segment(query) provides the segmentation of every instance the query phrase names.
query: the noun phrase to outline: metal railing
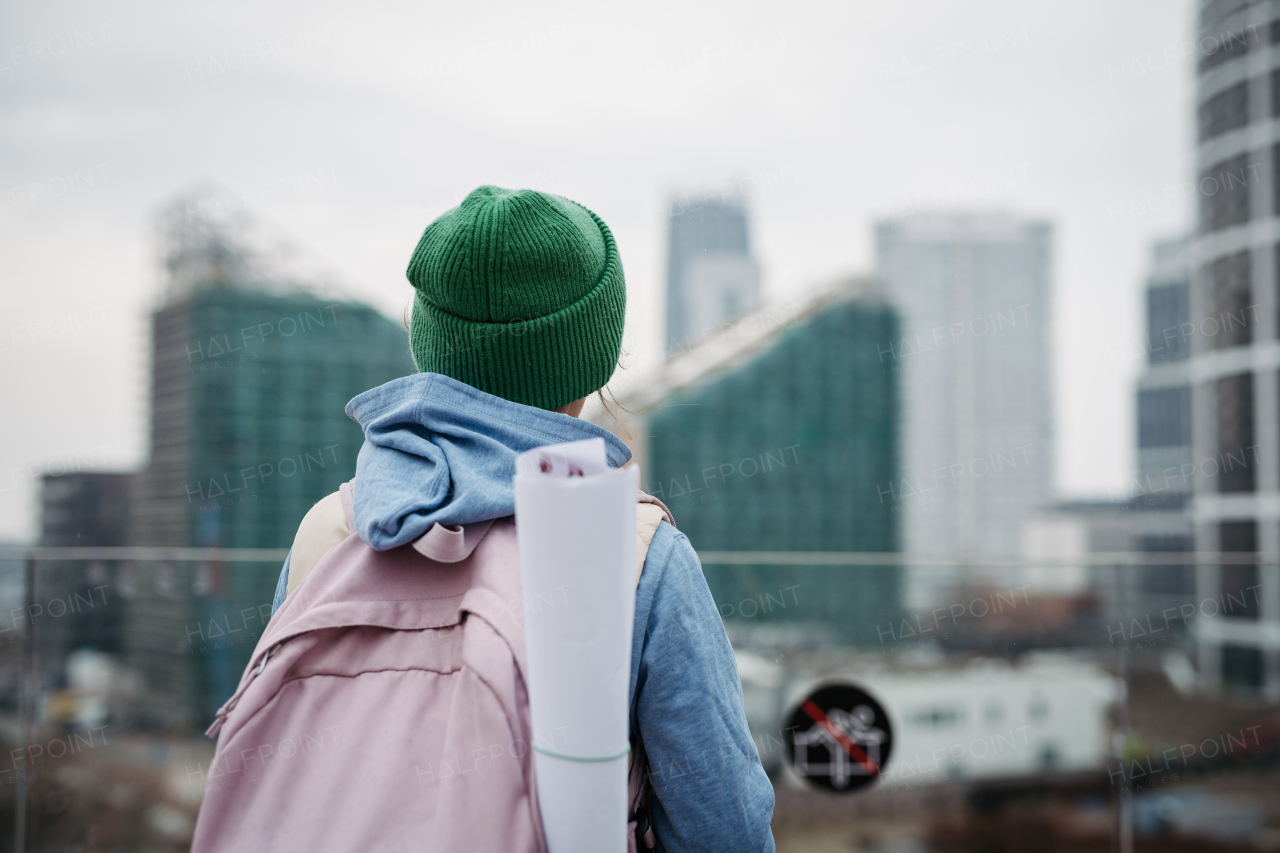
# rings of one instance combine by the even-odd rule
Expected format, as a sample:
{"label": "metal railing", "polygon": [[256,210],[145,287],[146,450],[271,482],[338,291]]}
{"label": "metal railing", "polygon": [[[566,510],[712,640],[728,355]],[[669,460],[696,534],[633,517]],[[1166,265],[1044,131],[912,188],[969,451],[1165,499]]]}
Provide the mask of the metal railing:
{"label": "metal railing", "polygon": [[1080,566],[1217,565],[1280,565],[1280,553],[1206,552],[1103,552],[1045,557],[983,556],[968,554],[940,555],[926,555],[896,552],[788,552],[766,551],[744,552],[720,551],[698,551],[702,563],[708,565],[733,565],[756,564],[803,566],[918,566],[992,568],[1064,568]]}
{"label": "metal railing", "polygon": [[153,562],[158,561],[192,562],[209,561],[238,562],[259,562],[284,561],[289,549],[276,548],[244,549],[128,546],[114,547],[0,546],[0,561],[104,560]]}
{"label": "metal railing", "polygon": [[[964,554],[939,555],[896,552],[773,551],[697,551],[701,563],[709,565],[873,566],[967,566],[977,568],[1060,568],[1088,566],[1201,565],[1280,565],[1280,553],[1190,551],[1184,552],[1095,552],[1073,555],[1025,557]],[[288,553],[287,548],[264,548],[258,549],[130,546],[103,547],[0,546],[0,561],[106,560],[151,562],[158,561],[196,562],[207,561],[238,562],[283,562]]]}

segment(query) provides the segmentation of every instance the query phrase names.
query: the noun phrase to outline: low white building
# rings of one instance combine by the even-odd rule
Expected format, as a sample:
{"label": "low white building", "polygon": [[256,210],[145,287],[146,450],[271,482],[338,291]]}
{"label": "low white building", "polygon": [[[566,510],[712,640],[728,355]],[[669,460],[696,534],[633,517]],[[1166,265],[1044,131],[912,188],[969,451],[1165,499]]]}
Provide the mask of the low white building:
{"label": "low white building", "polygon": [[[1123,684],[1095,663],[1060,655],[1033,655],[1016,664],[981,658],[962,665],[926,660],[885,662],[857,659],[839,666],[810,667],[779,664],[751,651],[737,651],[749,724],[767,769],[775,770],[785,762],[780,730],[791,709],[822,684],[847,681],[869,692],[885,709],[892,727],[892,747],[880,784],[890,786],[928,784],[972,778],[1029,775],[1047,771],[1067,771],[1103,768],[1110,752],[1109,708],[1122,697]],[[789,768],[784,772],[791,784],[804,784]]]}

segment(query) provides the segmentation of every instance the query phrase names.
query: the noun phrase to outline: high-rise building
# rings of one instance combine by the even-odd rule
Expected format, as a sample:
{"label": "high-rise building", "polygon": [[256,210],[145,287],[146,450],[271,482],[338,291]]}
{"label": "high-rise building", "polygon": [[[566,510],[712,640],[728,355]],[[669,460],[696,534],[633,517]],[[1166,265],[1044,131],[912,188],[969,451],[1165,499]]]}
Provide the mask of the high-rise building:
{"label": "high-rise building", "polygon": [[1137,481],[1133,490],[1140,504],[1176,502],[1175,495],[1188,495],[1192,490],[1192,477],[1191,382],[1188,370],[1193,327],[1190,323],[1190,281],[1186,240],[1181,238],[1156,243],[1153,250],[1153,267],[1144,291],[1145,329],[1143,344],[1146,364],[1138,383],[1137,402]]}
{"label": "high-rise building", "polygon": [[70,472],[65,474],[44,476],[41,481],[40,546],[53,547],[123,546],[129,544],[130,502],[135,475],[131,473],[99,472]]}
{"label": "high-rise building", "polygon": [[[878,279],[901,316],[901,333],[878,343],[878,359],[885,369],[898,373],[902,392],[902,469],[897,481],[882,491],[882,500],[901,516],[903,550],[929,556],[1013,556],[1019,553],[1025,521],[1052,499],[1054,450],[1050,356],[1050,226],[1044,222],[996,213],[979,214],[919,214],[877,224]],[[913,610],[926,610],[948,597],[958,584],[1002,582],[1002,577],[945,567],[913,567],[906,579],[906,605]]]}
{"label": "high-rise building", "polygon": [[755,309],[760,303],[759,269],[751,254],[747,212],[744,203],[736,197],[686,196],[673,200],[669,220],[669,244],[665,343],[664,350],[668,356],[685,352],[719,330],[723,323],[737,319]]}
{"label": "high-rise building", "polygon": [[[733,330],[667,362],[636,397],[622,402],[633,414],[618,432],[630,441],[644,473],[643,488],[668,504],[679,526],[700,551],[843,551],[888,552],[897,550],[898,517],[877,497],[897,476],[897,375],[878,360],[876,344],[898,335],[894,311],[862,281],[843,284],[793,307],[761,310],[744,318]],[[722,616],[732,628],[787,625],[803,632],[813,629],[838,642],[877,644],[877,626],[890,624],[899,610],[898,568],[705,564],[703,569]]]}
{"label": "high-rise building", "polygon": [[[356,394],[413,371],[405,328],[365,305],[313,292],[253,245],[252,227],[241,214],[230,218],[215,196],[179,199],[162,220],[167,279],[165,298],[153,314],[150,459],[139,480],[132,526],[135,544],[240,548],[286,548],[309,507],[353,475],[363,432],[343,411]],[[155,577],[131,579],[129,658],[169,705],[184,708],[199,723],[230,694],[265,623],[280,567],[278,563],[204,563],[187,572],[186,567],[161,564],[147,568]]]}
{"label": "high-rise building", "polygon": [[[1280,56],[1273,47],[1280,37],[1280,3],[1217,0],[1199,3],[1196,64],[1198,224],[1190,247],[1190,360],[1194,482],[1195,545],[1200,552],[1280,553],[1280,373],[1280,348],[1277,344],[1277,217],[1280,211],[1280,136],[1274,117],[1280,114]],[[1206,684],[1280,698],[1280,567],[1232,563],[1198,567],[1196,599],[1217,603],[1218,614],[1197,624],[1198,666]]]}
{"label": "high-rise building", "polygon": [[[118,655],[124,646],[125,604],[119,595],[120,562],[114,560],[42,561],[32,598],[42,606],[31,622],[45,677],[54,682],[62,673],[62,664],[69,652],[85,648]],[[129,543],[130,500],[136,474],[105,472],[71,472],[59,475],[46,475],[41,479],[40,545],[50,547],[124,546]],[[60,618],[72,613],[75,618]]]}
{"label": "high-rise building", "polygon": [[[1188,240],[1181,238],[1157,242],[1153,247],[1152,266],[1144,291],[1145,331],[1142,344],[1146,362],[1137,384],[1136,415],[1137,471],[1127,498],[1131,509],[1132,548],[1143,553],[1185,553],[1195,551],[1193,527],[1187,509],[1190,504],[1195,472],[1192,441],[1192,387],[1189,369],[1193,331],[1190,306],[1191,283],[1188,261]],[[1166,565],[1151,565],[1127,574],[1131,588],[1123,596],[1135,613],[1162,612],[1168,607],[1180,608],[1193,599],[1195,591],[1195,567],[1173,563]]]}

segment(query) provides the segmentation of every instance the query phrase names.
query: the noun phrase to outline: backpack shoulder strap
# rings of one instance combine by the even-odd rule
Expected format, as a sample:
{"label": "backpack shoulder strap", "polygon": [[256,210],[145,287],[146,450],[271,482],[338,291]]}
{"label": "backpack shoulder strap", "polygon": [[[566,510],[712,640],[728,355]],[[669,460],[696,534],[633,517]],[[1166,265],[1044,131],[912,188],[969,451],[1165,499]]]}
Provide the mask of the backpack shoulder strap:
{"label": "backpack shoulder strap", "polygon": [[341,491],[332,493],[315,504],[299,525],[290,554],[286,595],[290,596],[306,579],[325,554],[346,539],[355,529],[349,514],[348,495]]}
{"label": "backpack shoulder strap", "polygon": [[650,545],[655,534],[662,521],[668,521],[674,528],[675,522],[670,512],[660,500],[643,492],[639,492],[637,508],[637,559],[636,582],[638,586]]}
{"label": "backpack shoulder strap", "polygon": [[340,485],[339,492],[343,512],[347,527],[350,532],[354,532],[356,528],[354,513],[354,478]]}
{"label": "backpack shoulder strap", "polygon": [[[631,832],[628,849],[638,851],[661,849],[651,826],[650,802],[652,791],[648,763],[641,743],[637,735],[635,748],[629,756],[628,785],[629,799],[628,819]],[[637,587],[641,578],[648,550],[660,524],[665,520],[675,528],[675,520],[667,507],[657,498],[642,491],[638,493],[637,516],[637,562],[636,579]]]}
{"label": "backpack shoulder strap", "polygon": [[674,517],[662,501],[654,496],[644,492],[638,489],[637,498],[640,504],[644,505],[655,506],[661,510],[665,518],[673,527],[677,527]]}

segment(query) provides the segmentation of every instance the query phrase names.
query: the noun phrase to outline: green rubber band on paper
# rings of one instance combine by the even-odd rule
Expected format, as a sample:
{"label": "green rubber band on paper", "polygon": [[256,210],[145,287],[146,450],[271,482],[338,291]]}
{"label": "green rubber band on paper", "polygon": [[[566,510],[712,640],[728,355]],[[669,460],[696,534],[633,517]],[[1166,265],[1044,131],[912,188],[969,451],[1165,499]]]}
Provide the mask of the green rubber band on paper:
{"label": "green rubber band on paper", "polygon": [[542,748],[535,744],[531,745],[534,750],[546,755],[563,759],[582,762],[602,762],[615,760],[624,756],[630,752],[630,743],[621,751],[613,755],[600,757],[584,757],[565,754]]}

